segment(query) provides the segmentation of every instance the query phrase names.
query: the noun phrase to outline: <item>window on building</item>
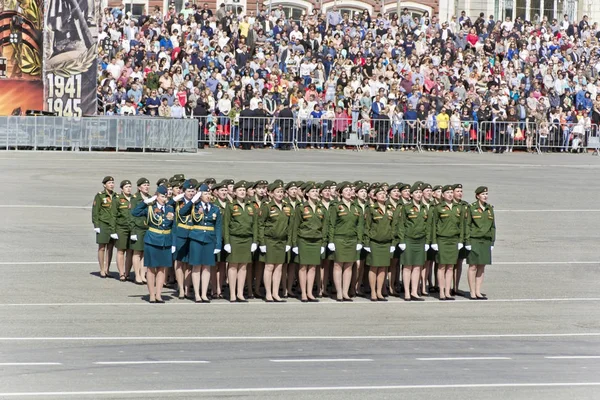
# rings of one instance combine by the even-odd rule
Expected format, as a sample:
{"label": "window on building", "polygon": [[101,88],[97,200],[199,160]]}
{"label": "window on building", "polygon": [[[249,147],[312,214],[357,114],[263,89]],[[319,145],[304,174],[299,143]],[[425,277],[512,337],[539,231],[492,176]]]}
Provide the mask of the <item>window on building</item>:
{"label": "window on building", "polygon": [[[298,21],[303,14],[307,14],[307,9],[303,7],[295,5],[288,5],[284,4],[283,3],[282,8],[287,18],[296,21]],[[275,9],[275,4],[272,9]],[[279,4],[277,4],[278,8]]]}
{"label": "window on building", "polygon": [[125,6],[125,11],[126,13],[131,11],[132,15],[138,17],[144,14],[144,11],[145,3],[141,3],[137,4],[136,3],[130,4],[132,3],[126,3]]}

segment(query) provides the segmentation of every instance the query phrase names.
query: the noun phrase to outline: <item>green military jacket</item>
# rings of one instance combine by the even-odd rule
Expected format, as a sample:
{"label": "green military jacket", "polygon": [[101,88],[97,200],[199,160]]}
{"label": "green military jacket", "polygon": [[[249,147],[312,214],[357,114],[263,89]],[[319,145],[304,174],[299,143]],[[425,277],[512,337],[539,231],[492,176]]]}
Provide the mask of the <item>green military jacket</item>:
{"label": "green military jacket", "polygon": [[460,205],[463,209],[464,213],[463,216],[465,220],[463,226],[463,230],[464,230],[463,234],[463,238],[466,238],[466,230],[468,225],[468,221],[470,208],[470,204],[464,200],[459,200],[461,201],[454,201],[454,203]]}
{"label": "green military jacket", "polygon": [[483,204],[483,208],[477,201],[469,205],[469,213],[467,223],[465,243],[469,246],[471,238],[481,238],[491,240],[491,245],[494,246],[496,235],[495,218],[493,206],[487,203]]}
{"label": "green military jacket", "polygon": [[112,216],[111,223],[111,233],[117,233],[117,230],[122,231],[128,232],[131,228],[132,221],[130,220],[133,218],[131,214],[131,206],[130,202],[132,197],[128,198],[122,193],[114,196],[111,207],[111,212]]}
{"label": "green military jacket", "polygon": [[393,240],[392,222],[394,213],[392,209],[386,206],[384,211],[377,203],[366,207],[365,212],[365,225],[364,246],[369,247],[371,241],[382,243],[389,242]]}
{"label": "green military jacket", "polygon": [[314,212],[308,200],[302,204],[297,206],[294,213],[294,222],[292,230],[292,241],[293,247],[296,247],[298,238],[313,240],[322,240],[322,246],[327,245],[328,235],[328,212],[322,204],[318,203],[316,206]]}
{"label": "green military jacket", "polygon": [[328,239],[329,243],[332,243],[335,237],[340,237],[352,239],[356,239],[358,243],[362,243],[364,231],[364,218],[362,214],[362,210],[360,206],[351,202],[349,207],[342,201],[339,202],[332,203],[328,209],[329,216]]}
{"label": "green military jacket", "polygon": [[449,206],[444,202],[433,207],[432,216],[433,216],[432,223],[431,244],[437,244],[437,237],[458,237],[461,244],[464,240],[464,227],[466,211],[462,205],[453,203]]}
{"label": "green military jacket", "polygon": [[427,207],[422,204],[418,206],[413,203],[402,205],[397,213],[396,226],[394,230],[398,243],[406,243],[406,238],[416,240],[425,238],[427,243],[429,243],[431,239],[431,220],[429,217],[430,212]]}
{"label": "green military jacket", "polygon": [[[148,229],[148,224],[147,217],[136,217],[132,216],[131,221],[131,229],[130,227],[131,234],[135,234],[140,233]],[[142,193],[138,191],[132,197],[130,201],[130,207],[132,211],[138,204],[146,199],[142,194]]]}
{"label": "green military jacket", "polygon": [[291,246],[292,229],[294,214],[292,206],[284,199],[280,206],[273,200],[267,203],[263,203],[260,210],[258,220],[258,243],[265,245],[267,239],[279,241],[284,241]]}
{"label": "green military jacket", "polygon": [[257,243],[258,233],[258,223],[257,225],[259,211],[255,209],[254,205],[248,202],[241,203],[236,201],[226,204],[223,222],[223,234],[224,244],[231,244],[230,240],[231,236],[242,237],[247,238],[251,236],[253,243]]}
{"label": "green military jacket", "polygon": [[105,190],[97,193],[94,199],[92,209],[92,221],[95,228],[99,228],[103,225],[108,225],[109,227],[114,224],[111,209],[114,193],[112,195]]}

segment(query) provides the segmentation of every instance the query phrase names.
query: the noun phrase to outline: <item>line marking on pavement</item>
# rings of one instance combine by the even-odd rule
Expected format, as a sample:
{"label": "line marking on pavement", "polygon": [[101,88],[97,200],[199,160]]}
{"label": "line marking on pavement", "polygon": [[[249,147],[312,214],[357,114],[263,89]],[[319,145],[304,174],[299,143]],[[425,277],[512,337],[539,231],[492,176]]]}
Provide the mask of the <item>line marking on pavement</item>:
{"label": "line marking on pavement", "polygon": [[103,396],[126,395],[195,394],[226,393],[253,393],[276,392],[315,392],[338,391],[365,391],[388,390],[412,390],[447,389],[514,388],[547,387],[585,387],[600,386],[600,382],[550,382],[546,383],[498,383],[476,384],[399,385],[373,386],[331,386],[309,387],[301,387],[227,388],[184,389],[128,390],[102,391],[77,391],[45,392],[10,392],[0,393],[1,397],[30,397],[37,396],[41,397],[56,396]]}
{"label": "line marking on pavement", "polygon": [[0,208],[41,208],[62,209],[91,209],[91,206],[70,206],[48,205],[0,205]]}
{"label": "line marking on pavement", "polygon": [[[568,264],[585,265],[600,264],[600,261],[502,261],[493,263],[492,265],[563,265]],[[27,265],[97,265],[98,261],[17,261],[13,262],[0,262],[0,266]]]}
{"label": "line marking on pavement", "polygon": [[99,365],[134,365],[157,364],[209,364],[209,361],[196,360],[186,361],[174,361],[176,360],[170,361],[168,360],[164,361],[160,361],[106,361],[94,362],[94,364]]}
{"label": "line marking on pavement", "polygon": [[416,360],[423,361],[456,361],[467,360],[471,361],[484,360],[512,360],[512,358],[508,357],[444,357],[441,357],[437,358],[416,358]]}
{"label": "line marking on pavement", "polygon": [[[383,303],[378,302],[376,303],[366,300],[355,301],[351,303],[340,303],[333,300],[320,301],[320,303],[306,304],[299,301],[289,302],[281,307],[291,306],[314,307],[328,305],[339,307],[360,305],[381,306],[392,304],[400,304],[409,307],[414,307],[426,305],[440,305],[446,307],[449,303],[441,303],[435,298],[421,302],[413,302],[409,304],[400,300],[393,300]],[[100,306],[137,306],[154,307],[154,305],[144,301],[142,302],[118,302],[96,303],[4,303],[0,304],[0,308],[5,307],[83,307],[89,306],[91,307]],[[470,305],[511,302],[515,303],[544,302],[591,302],[600,301],[600,298],[542,298],[538,299],[489,299],[485,301],[474,302],[466,299],[457,301],[450,304],[472,304]],[[263,301],[250,301],[244,305],[238,304],[231,304],[228,302],[214,302],[208,307],[223,306],[238,307],[261,306],[267,306],[271,307],[272,305]],[[182,302],[169,302],[165,305],[172,307],[178,306],[197,307],[199,306],[193,302],[188,301]]]}
{"label": "line marking on pavement", "polygon": [[9,362],[7,363],[0,363],[0,366],[56,366],[63,365],[62,363],[54,362]]}
{"label": "line marking on pavement", "polygon": [[339,362],[371,362],[375,360],[371,359],[361,359],[350,358],[346,359],[272,359],[268,361],[275,363],[307,363],[314,362],[318,363]]}
{"label": "line marking on pavement", "polygon": [[48,337],[0,337],[0,342],[3,341],[179,341],[183,340],[194,341],[267,341],[273,340],[284,341],[295,341],[318,340],[324,341],[347,340],[415,340],[419,339],[428,340],[451,339],[491,339],[514,338],[544,338],[553,337],[557,338],[566,337],[600,337],[600,332],[584,332],[580,333],[534,333],[512,334],[492,334],[438,335],[415,335],[373,336],[237,336],[156,336],[152,337],[148,336],[100,336]]}
{"label": "line marking on pavement", "polygon": [[600,359],[600,356],[546,356],[545,359]]}

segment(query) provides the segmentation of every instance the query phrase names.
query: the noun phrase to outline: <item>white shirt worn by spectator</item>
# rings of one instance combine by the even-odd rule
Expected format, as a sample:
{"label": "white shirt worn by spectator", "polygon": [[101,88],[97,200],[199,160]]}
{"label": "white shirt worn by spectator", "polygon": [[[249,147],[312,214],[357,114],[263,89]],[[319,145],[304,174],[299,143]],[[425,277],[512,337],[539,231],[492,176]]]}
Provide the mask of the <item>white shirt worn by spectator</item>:
{"label": "white shirt worn by spectator", "polygon": [[175,103],[172,107],[171,105],[171,117],[180,119],[184,117],[185,117],[185,110],[179,103]]}
{"label": "white shirt worn by spectator", "polygon": [[122,71],[122,67],[119,64],[115,63],[116,64],[110,63],[106,68],[107,72],[108,72],[112,75],[114,79],[118,79],[120,76]]}

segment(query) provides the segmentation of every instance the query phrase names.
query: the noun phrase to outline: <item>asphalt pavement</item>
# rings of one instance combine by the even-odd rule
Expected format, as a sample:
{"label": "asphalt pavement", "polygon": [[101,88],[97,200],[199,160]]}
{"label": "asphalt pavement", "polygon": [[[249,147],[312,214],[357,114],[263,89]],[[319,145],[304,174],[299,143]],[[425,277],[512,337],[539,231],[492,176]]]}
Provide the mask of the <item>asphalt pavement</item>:
{"label": "asphalt pavement", "polygon": [[[600,294],[600,257],[598,251],[600,215],[598,177],[600,158],[589,155],[474,154],[324,151],[283,152],[214,150],[190,154],[159,154],[52,152],[0,152],[4,186],[0,193],[0,215],[4,229],[0,246],[0,398],[185,398],[348,399],[417,397],[421,398],[534,399],[600,399]],[[485,291],[491,299],[486,302],[461,299],[449,304],[431,297],[422,303],[407,303],[395,298],[387,303],[374,303],[361,299],[349,304],[325,300],[317,304],[303,304],[293,298],[284,304],[267,304],[257,300],[245,305],[220,301],[205,305],[177,299],[169,289],[165,305],[147,304],[145,287],[98,277],[90,205],[104,175],[115,175],[116,181],[146,177],[152,182],[179,172],[196,178],[272,179],[397,181],[412,182],[418,179],[435,184],[464,183],[466,200],[472,201],[475,187],[487,184],[497,215],[498,237],[494,251],[494,264],[486,269]],[[465,273],[460,285],[467,290]]]}

